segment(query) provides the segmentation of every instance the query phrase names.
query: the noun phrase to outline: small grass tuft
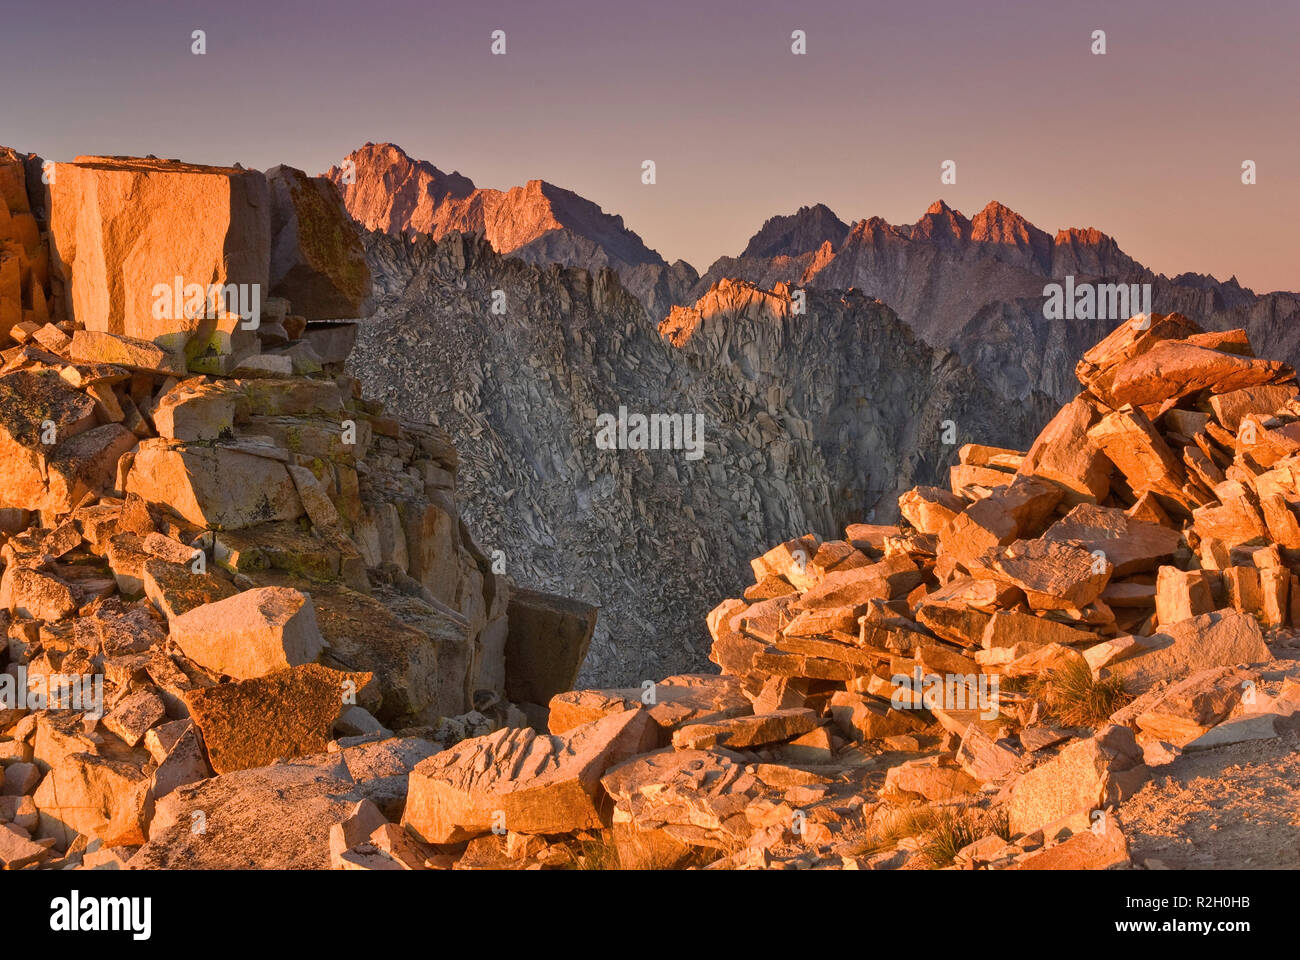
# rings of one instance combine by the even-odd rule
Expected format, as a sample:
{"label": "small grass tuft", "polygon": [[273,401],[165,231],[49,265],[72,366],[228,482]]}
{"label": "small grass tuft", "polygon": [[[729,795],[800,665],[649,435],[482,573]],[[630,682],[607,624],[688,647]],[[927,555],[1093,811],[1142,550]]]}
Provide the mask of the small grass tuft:
{"label": "small grass tuft", "polygon": [[924,834],[920,851],[931,868],[937,869],[949,866],[953,863],[958,852],[984,835],[977,824],[979,818],[962,809],[946,809],[936,812],[931,826]]}
{"label": "small grass tuft", "polygon": [[1086,662],[1075,661],[1060,669],[1053,671],[1044,678],[1035,678],[1030,683],[1028,692],[1044,701],[1049,711],[1048,719],[1064,726],[1075,727],[1094,727],[1107,723],[1114,712],[1132,700],[1132,696],[1125,692],[1121,677],[1100,681],[1096,680]]}
{"label": "small grass tuft", "polygon": [[998,807],[986,812],[983,818],[984,830],[986,834],[993,834],[1008,842],[1012,840],[1013,834],[1010,828],[1009,817],[1009,810],[1005,807]]}
{"label": "small grass tuft", "polygon": [[606,838],[587,838],[578,842],[570,868],[574,870],[621,870],[622,868],[616,845]]}
{"label": "small grass tuft", "polygon": [[884,812],[875,830],[869,852],[875,852],[892,848],[905,838],[920,836],[932,827],[936,815],[934,810],[927,806],[921,805],[888,810]]}

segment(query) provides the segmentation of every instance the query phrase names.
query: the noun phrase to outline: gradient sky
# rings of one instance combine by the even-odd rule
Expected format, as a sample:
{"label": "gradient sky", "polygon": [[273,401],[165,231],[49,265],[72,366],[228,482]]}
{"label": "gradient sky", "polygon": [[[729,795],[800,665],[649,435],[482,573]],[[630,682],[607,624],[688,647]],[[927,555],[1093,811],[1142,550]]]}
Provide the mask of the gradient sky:
{"label": "gradient sky", "polygon": [[[1045,229],[1094,226],[1116,237],[1125,251],[1157,271],[1233,275],[1258,292],[1300,289],[1300,88],[1300,4],[1296,0],[1174,3],[807,0],[657,0],[471,0],[224,0],[0,0],[0,143],[62,161],[80,154],[143,154],[263,168],[282,161],[318,174],[364,141],[390,141],[446,170],[459,170],[480,186],[505,188],[538,177],[574,190],[616,214],[668,259],[685,258],[702,270],[718,255],[738,253],[766,217],[824,201],[847,222],[873,215],[911,223],[939,196],[969,216],[996,198]],[[808,34],[808,55],[790,54],[790,32],[798,27]],[[489,34],[507,30],[508,55],[489,55]],[[1108,54],[1089,54],[1093,29],[1107,30]],[[957,185],[939,184],[940,162],[957,161]],[[207,31],[207,56],[190,54],[190,32]],[[1259,184],[1240,184],[1243,159],[1257,161]],[[658,184],[642,186],[639,165],[656,160]]]}

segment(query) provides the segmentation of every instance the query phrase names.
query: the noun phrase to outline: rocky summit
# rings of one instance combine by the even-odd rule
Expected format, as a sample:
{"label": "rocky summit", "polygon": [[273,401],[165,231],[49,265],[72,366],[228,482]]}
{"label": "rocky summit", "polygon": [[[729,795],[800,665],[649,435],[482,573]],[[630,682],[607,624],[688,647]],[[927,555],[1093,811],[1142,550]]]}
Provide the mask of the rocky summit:
{"label": "rocky summit", "polygon": [[[531,264],[455,228],[436,238],[359,232],[333,180],[281,166],[263,172],[147,158],[85,157],[59,164],[0,150],[0,705],[0,866],[16,869],[1098,869],[1198,865],[1195,777],[1212,754],[1242,795],[1272,797],[1300,732],[1300,388],[1288,363],[1256,355],[1246,329],[1204,329],[1183,313],[1140,314],[1116,324],[1077,361],[1074,390],[1057,409],[1008,404],[953,353],[930,347],[885,305],[858,292],[724,279],[655,322],[613,269]],[[784,244],[848,242],[847,228],[824,208],[768,222],[752,256],[775,257]],[[412,205],[472,190],[455,177],[413,169]],[[1043,255],[1038,235],[996,210],[976,230]],[[1294,865],[1286,853],[1251,849],[1257,865]]]}

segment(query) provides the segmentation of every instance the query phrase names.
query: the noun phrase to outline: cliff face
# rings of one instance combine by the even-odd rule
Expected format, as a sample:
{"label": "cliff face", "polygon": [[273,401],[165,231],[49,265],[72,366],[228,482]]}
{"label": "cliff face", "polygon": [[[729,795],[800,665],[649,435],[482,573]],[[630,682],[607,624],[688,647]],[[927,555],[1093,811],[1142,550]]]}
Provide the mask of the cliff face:
{"label": "cliff face", "polygon": [[[372,233],[365,240],[380,309],[361,331],[350,368],[380,400],[404,416],[434,420],[451,433],[461,454],[458,492],[470,527],[488,555],[499,549],[512,579],[554,589],[560,584],[603,609],[583,676],[593,682],[636,682],[702,664],[705,638],[700,625],[710,597],[734,588],[760,545],[811,531],[829,532],[875,511],[887,518],[904,488],[942,478],[959,445],[975,435],[1010,444],[1038,427],[1033,403],[1009,411],[953,355],[928,348],[882,304],[857,295],[809,291],[806,312],[796,313],[789,292],[727,281],[690,309],[678,309],[657,329],[614,273],[534,266],[500,256],[482,237],[400,238]],[[602,449],[598,416],[618,417],[621,407],[627,415],[702,417],[704,443],[698,459],[690,450]],[[944,421],[954,421],[944,444]]]}
{"label": "cliff face", "polygon": [[33,207],[32,198],[40,202],[40,196],[29,198],[27,183],[29,178],[39,182],[39,159],[31,155],[22,155],[8,148],[0,147],[0,343],[17,323],[30,322],[42,325],[50,319],[51,314],[61,312],[62,303],[51,303],[52,295],[48,246],[43,241],[40,223],[45,214],[40,206]]}

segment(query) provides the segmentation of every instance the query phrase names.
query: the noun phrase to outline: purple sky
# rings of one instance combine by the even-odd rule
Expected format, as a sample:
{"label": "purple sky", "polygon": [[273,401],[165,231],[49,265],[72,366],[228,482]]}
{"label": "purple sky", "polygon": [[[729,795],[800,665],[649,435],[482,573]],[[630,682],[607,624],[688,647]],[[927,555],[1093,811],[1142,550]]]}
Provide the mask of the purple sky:
{"label": "purple sky", "polygon": [[[668,259],[683,257],[703,269],[719,254],[737,254],[766,217],[823,201],[849,222],[870,215],[911,223],[939,196],[970,216],[997,198],[1046,230],[1094,226],[1116,237],[1127,253],[1160,272],[1205,271],[1264,291],[1300,288],[1300,57],[1300,4],[1294,2],[1005,2],[680,0],[526,0],[228,1],[180,0],[0,0],[0,143],[62,161],[79,154],[143,154],[263,168],[283,161],[318,174],[364,141],[394,141],[416,156],[500,189],[539,177],[576,191],[614,212]],[[808,34],[808,55],[791,55],[789,33],[798,27]],[[489,33],[507,30],[508,55],[489,55]],[[1239,169],[1246,158],[1257,162],[1259,183],[1243,187]],[[658,184],[642,186],[639,166],[647,158],[657,162]],[[1089,54],[1092,30],[1107,30],[1107,55]],[[957,185],[939,184],[940,162],[957,161]],[[193,29],[207,31],[207,56],[189,53]]]}

